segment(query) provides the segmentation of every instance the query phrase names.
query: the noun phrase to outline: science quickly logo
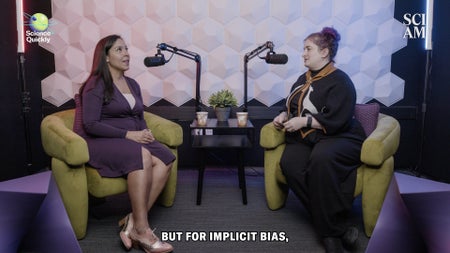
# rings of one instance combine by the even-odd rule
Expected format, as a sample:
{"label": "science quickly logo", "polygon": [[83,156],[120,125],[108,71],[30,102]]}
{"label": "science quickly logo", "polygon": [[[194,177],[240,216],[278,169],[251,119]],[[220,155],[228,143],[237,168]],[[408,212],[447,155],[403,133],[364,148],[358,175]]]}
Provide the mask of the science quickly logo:
{"label": "science quickly logo", "polygon": [[25,13],[24,15],[26,19],[24,26],[31,28],[27,29],[25,33],[25,40],[29,43],[50,43],[52,33],[49,29],[50,25],[52,25],[48,18],[45,14],[40,13],[36,13],[31,15]]}

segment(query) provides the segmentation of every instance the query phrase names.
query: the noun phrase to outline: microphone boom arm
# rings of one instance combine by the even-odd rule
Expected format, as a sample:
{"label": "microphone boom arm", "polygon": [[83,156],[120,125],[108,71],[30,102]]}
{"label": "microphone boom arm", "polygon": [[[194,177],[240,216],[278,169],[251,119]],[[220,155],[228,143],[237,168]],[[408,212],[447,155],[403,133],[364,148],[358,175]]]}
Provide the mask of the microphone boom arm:
{"label": "microphone boom arm", "polygon": [[273,51],[274,44],[270,41],[267,41],[267,42],[261,45],[252,51],[246,54],[245,53],[244,60],[244,106],[243,111],[247,113],[247,103],[248,77],[248,63],[250,60],[264,51],[268,49],[270,49],[270,51]]}
{"label": "microphone boom arm", "polygon": [[167,51],[184,57],[193,60],[197,63],[196,70],[196,84],[195,105],[195,110],[197,111],[201,111],[201,103],[202,105],[200,94],[200,90],[201,68],[201,56],[198,54],[187,50],[181,49],[176,48],[178,47],[174,47],[165,43],[161,43],[156,46],[158,49]]}
{"label": "microphone boom arm", "polygon": [[169,45],[165,43],[161,43],[157,45],[157,47],[158,49],[174,53],[175,54],[180,55],[186,58],[199,62],[201,61],[201,56],[198,54],[194,52],[189,51],[184,49],[179,49],[176,47]]}
{"label": "microphone boom arm", "polygon": [[244,62],[246,62],[246,63],[250,60],[264,51],[268,49],[270,49],[270,51],[273,51],[274,43],[270,41],[267,41],[267,42],[261,45],[252,51],[248,53],[244,56]]}

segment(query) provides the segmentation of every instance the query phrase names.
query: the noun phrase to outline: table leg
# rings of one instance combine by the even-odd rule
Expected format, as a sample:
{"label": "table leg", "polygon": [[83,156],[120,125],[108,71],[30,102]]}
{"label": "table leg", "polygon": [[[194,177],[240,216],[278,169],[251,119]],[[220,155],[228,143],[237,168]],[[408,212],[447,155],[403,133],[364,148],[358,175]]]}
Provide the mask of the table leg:
{"label": "table leg", "polygon": [[244,152],[243,150],[239,150],[238,153],[238,169],[239,185],[240,189],[241,187],[243,203],[245,206],[247,203],[246,183],[245,177],[244,158]]}
{"label": "table leg", "polygon": [[197,205],[200,205],[201,203],[202,196],[203,180],[204,176],[205,164],[204,158],[205,158],[204,152],[206,152],[202,149],[199,150],[200,156],[200,164],[198,177],[197,194]]}

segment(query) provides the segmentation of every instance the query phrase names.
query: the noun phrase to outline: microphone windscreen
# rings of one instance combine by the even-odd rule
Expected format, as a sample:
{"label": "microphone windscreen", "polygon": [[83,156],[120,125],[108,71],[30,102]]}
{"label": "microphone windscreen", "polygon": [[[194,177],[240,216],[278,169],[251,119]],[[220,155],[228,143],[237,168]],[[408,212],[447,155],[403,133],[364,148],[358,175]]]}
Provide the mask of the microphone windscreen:
{"label": "microphone windscreen", "polygon": [[147,67],[151,67],[164,65],[166,62],[164,57],[155,56],[153,57],[146,57],[144,60],[144,65]]}
{"label": "microphone windscreen", "polygon": [[288,61],[288,56],[285,54],[267,54],[265,58],[266,63],[271,64],[286,64]]}

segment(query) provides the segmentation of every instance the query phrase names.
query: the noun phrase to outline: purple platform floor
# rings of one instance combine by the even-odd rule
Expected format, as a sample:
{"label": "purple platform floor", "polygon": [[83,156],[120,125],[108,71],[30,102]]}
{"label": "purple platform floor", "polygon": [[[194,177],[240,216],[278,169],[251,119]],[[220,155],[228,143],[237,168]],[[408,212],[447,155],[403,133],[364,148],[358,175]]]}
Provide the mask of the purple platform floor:
{"label": "purple platform floor", "polygon": [[394,173],[377,223],[375,229],[366,249],[366,253],[396,253],[401,252],[416,253],[439,253],[450,252],[450,184],[443,183],[399,173]]}
{"label": "purple platform floor", "polygon": [[24,177],[2,182],[0,182],[0,252],[4,253],[23,252],[65,252],[69,253],[82,251],[73,231],[62,201],[56,184],[50,171],[48,171]]}

